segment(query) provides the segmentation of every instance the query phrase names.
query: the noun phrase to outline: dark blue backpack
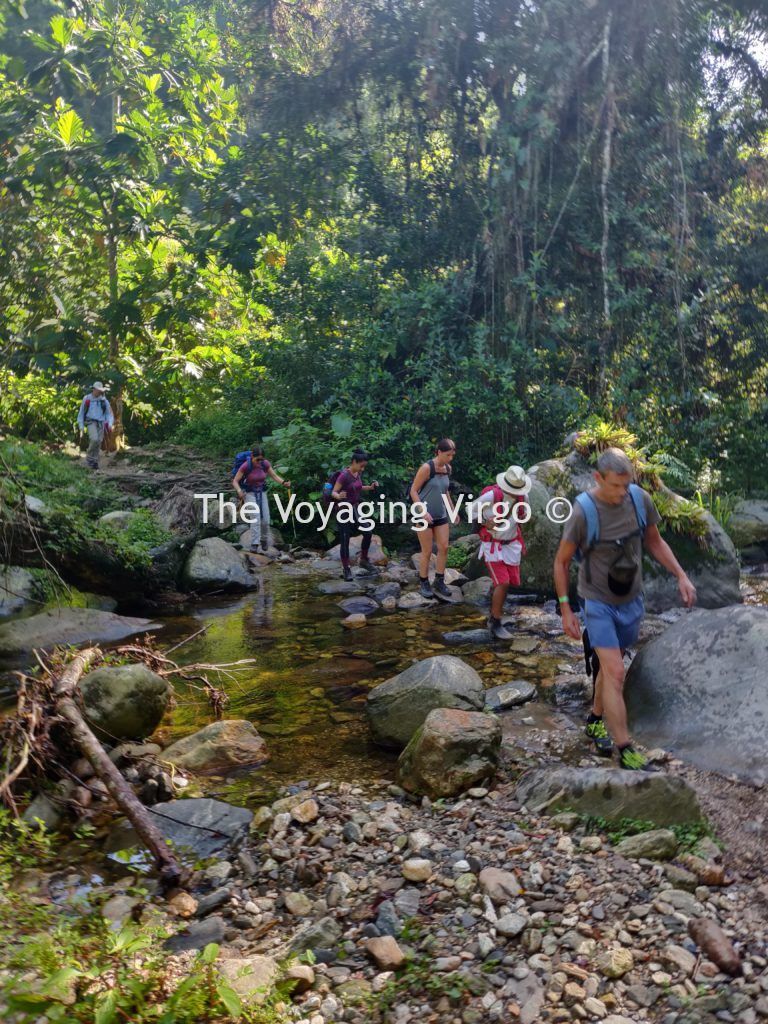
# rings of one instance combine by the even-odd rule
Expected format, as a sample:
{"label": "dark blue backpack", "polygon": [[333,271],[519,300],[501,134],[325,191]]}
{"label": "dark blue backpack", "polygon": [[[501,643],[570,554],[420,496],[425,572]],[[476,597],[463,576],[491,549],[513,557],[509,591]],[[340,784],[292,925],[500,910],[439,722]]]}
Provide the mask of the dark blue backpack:
{"label": "dark blue backpack", "polygon": [[247,462],[248,467],[246,475],[250,473],[253,467],[252,456],[252,452],[249,450],[245,451],[239,452],[234,456],[231,472],[231,478],[233,479],[242,466]]}

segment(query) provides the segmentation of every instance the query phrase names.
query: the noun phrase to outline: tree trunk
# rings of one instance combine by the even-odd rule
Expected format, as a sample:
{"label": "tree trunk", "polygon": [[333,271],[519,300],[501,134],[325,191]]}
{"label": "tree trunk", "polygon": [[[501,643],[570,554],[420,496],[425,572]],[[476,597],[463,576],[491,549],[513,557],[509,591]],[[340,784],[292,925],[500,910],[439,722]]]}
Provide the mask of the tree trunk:
{"label": "tree trunk", "polygon": [[[117,197],[113,196],[110,203],[107,222],[106,239],[108,267],[109,299],[112,312],[109,324],[109,350],[110,364],[113,369],[118,369],[118,362],[120,355],[120,339],[119,330],[115,323],[114,316],[119,293],[118,266],[118,236],[116,218]],[[110,402],[114,418],[113,430],[105,435],[103,446],[106,451],[116,451],[124,446],[123,409],[123,387],[121,379]],[[113,135],[121,112],[121,95],[116,92],[113,98],[112,109],[112,129]]]}
{"label": "tree trunk", "polygon": [[[117,368],[120,354],[120,342],[119,333],[114,321],[114,311],[116,307],[119,292],[118,285],[118,248],[116,227],[114,219],[114,204],[110,208],[110,216],[106,236],[110,306],[113,312],[109,327],[109,347],[110,367]],[[116,451],[124,445],[124,432],[122,419],[123,409],[123,391],[122,382],[119,382],[110,402],[114,417],[114,426],[112,432],[105,434],[104,447],[106,451]]]}
{"label": "tree trunk", "polygon": [[54,691],[57,713],[70,724],[72,736],[83,754],[91,764],[97,776],[105,785],[118,806],[130,821],[143,844],[154,856],[163,886],[169,888],[177,885],[181,877],[181,868],[168,845],[147,811],[106,753],[101,744],[85,721],[75,700],[74,695],[81,675],[99,653],[97,648],[88,648],[78,654],[64,669],[55,684]]}
{"label": "tree trunk", "polygon": [[601,183],[600,187],[603,225],[600,254],[602,278],[603,322],[599,343],[598,389],[601,402],[607,399],[607,368],[611,331],[611,309],[609,283],[609,261],[608,257],[610,234],[609,190],[612,158],[612,144],[615,121],[615,98],[613,76],[610,64],[610,37],[612,14],[609,13],[604,32],[603,49],[603,71],[605,118],[605,128],[602,161]]}

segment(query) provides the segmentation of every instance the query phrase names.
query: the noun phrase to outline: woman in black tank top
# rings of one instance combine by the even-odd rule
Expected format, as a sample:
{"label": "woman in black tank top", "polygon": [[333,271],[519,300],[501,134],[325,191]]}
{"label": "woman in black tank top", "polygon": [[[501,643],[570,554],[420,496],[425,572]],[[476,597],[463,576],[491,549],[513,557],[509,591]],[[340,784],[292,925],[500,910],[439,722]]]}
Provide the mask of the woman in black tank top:
{"label": "woman in black tank top", "polygon": [[[419,468],[411,485],[410,498],[413,503],[423,505],[426,510],[425,518],[428,524],[427,528],[417,532],[421,550],[419,564],[420,592],[423,597],[430,599],[437,597],[443,599],[450,598],[450,592],[445,584],[444,577],[449,541],[449,511],[453,514],[453,507],[448,491],[451,464],[456,451],[455,443],[446,437],[437,443],[434,457]],[[437,549],[435,580],[433,588],[429,583],[429,564],[434,543]]]}

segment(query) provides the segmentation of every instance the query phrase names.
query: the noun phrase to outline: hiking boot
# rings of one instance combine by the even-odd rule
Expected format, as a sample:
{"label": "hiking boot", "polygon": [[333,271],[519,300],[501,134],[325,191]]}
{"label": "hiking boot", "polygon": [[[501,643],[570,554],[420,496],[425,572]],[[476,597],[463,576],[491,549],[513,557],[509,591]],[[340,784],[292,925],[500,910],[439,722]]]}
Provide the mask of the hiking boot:
{"label": "hiking boot", "polygon": [[657,772],[659,769],[652,765],[644,755],[637,751],[630,744],[623,747],[619,750],[619,763],[620,767],[626,770],[636,770],[648,772]]}
{"label": "hiking boot", "polygon": [[597,753],[601,756],[610,757],[613,750],[613,744],[602,719],[597,719],[596,721],[587,723],[585,730],[586,736],[593,740]]}
{"label": "hiking boot", "polygon": [[369,575],[378,575],[379,571],[377,567],[372,564],[369,560],[360,558],[359,563],[359,572]]}
{"label": "hiking boot", "polygon": [[446,584],[442,575],[436,575],[432,588],[433,593],[437,597],[443,599],[451,600],[452,596],[450,590]]}
{"label": "hiking boot", "polygon": [[343,577],[344,581],[351,582],[353,581],[353,578],[350,566],[343,566]]}
{"label": "hiking boot", "polygon": [[500,620],[493,617],[489,617],[488,624],[489,631],[492,639],[503,640],[510,640],[514,638],[514,634],[508,630],[506,626]]}
{"label": "hiking boot", "polygon": [[421,579],[419,587],[419,595],[428,600],[434,600],[435,596],[428,580]]}

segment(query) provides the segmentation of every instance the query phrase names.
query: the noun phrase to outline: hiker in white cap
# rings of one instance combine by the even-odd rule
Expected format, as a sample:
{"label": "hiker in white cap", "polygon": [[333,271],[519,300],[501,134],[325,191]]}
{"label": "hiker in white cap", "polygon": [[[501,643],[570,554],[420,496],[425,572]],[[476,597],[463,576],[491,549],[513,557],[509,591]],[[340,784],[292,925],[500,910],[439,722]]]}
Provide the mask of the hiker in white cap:
{"label": "hiker in white cap", "polygon": [[104,434],[112,430],[114,423],[114,416],[109,402],[105,394],[109,387],[100,381],[96,381],[92,386],[91,394],[83,397],[77,421],[81,436],[87,429],[89,441],[86,457],[87,465],[93,469],[99,469],[99,454]]}
{"label": "hiker in white cap", "polygon": [[518,519],[525,519],[519,512],[516,519],[512,511],[518,503],[525,502],[532,481],[520,466],[513,465],[497,475],[495,483],[485,488],[473,504],[472,518],[480,524],[479,533],[480,540],[479,555],[485,562],[494,585],[488,626],[492,639],[512,639],[513,635],[501,621],[505,601],[509,586],[520,586],[520,564],[525,547]]}

